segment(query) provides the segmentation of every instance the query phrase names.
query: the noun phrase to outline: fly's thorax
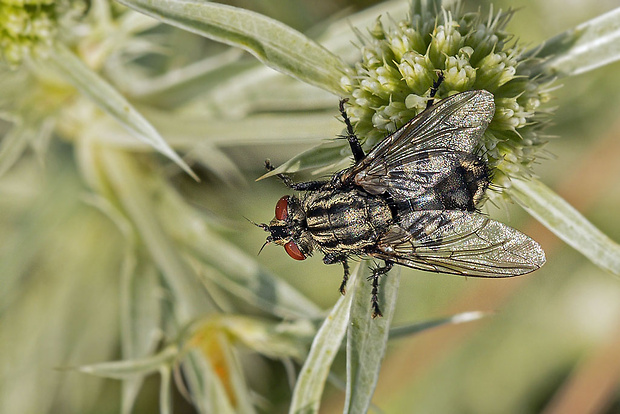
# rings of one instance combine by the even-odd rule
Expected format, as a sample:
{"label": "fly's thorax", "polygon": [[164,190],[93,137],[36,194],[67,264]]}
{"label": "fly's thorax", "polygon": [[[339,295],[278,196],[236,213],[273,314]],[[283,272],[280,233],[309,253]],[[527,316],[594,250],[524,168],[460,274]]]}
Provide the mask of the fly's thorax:
{"label": "fly's thorax", "polygon": [[331,178],[328,188],[346,188],[352,184],[351,177],[351,172],[354,170],[355,166],[350,167],[335,173]]}
{"label": "fly's thorax", "polygon": [[301,202],[305,213],[307,231],[317,247],[324,253],[340,253],[344,254],[362,252],[367,248],[376,244],[377,240],[389,227],[393,222],[393,216],[387,201],[380,196],[376,196],[359,189],[328,188],[310,194]]}

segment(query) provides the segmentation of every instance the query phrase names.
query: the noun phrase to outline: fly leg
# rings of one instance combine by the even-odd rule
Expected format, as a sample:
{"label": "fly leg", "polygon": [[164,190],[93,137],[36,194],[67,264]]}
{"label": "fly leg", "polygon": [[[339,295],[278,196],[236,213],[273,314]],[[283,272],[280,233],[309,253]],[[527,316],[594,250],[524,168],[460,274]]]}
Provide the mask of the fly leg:
{"label": "fly leg", "polygon": [[443,71],[439,70],[437,72],[438,77],[437,81],[434,81],[430,91],[430,98],[428,102],[427,103],[426,109],[430,108],[432,106],[434,102],[434,98],[440,86],[444,79]]}
{"label": "fly leg", "polygon": [[349,269],[348,261],[346,256],[330,254],[326,254],[323,260],[325,264],[329,264],[340,263],[343,265],[344,274],[343,275],[343,279],[339,288],[339,292],[344,296],[346,292],[346,286],[350,274]]}
{"label": "fly leg", "polygon": [[349,267],[348,263],[346,259],[343,259],[341,262],[343,266],[344,273],[343,275],[343,279],[339,288],[340,293],[345,296],[346,290],[346,285],[348,281],[349,275]]}
{"label": "fly leg", "polygon": [[[297,183],[293,182],[291,178],[284,174],[276,174],[277,177],[288,187],[294,190],[299,191],[315,191],[320,189],[328,182],[324,181],[315,181],[301,182]],[[269,160],[265,160],[265,166],[268,171],[272,171],[275,169]]]}
{"label": "fly leg", "polygon": [[394,263],[386,260],[384,266],[380,266],[372,269],[372,275],[367,279],[372,282],[371,305],[373,309],[372,318],[381,317],[383,316],[380,310],[378,302],[379,280],[380,276],[385,274],[393,267]]}
{"label": "fly leg", "polygon": [[355,163],[359,162],[365,158],[365,155],[362,148],[360,143],[355,133],[349,118],[345,110],[344,105],[349,99],[340,99],[339,108],[344,121],[347,128],[347,139],[351,148]]}

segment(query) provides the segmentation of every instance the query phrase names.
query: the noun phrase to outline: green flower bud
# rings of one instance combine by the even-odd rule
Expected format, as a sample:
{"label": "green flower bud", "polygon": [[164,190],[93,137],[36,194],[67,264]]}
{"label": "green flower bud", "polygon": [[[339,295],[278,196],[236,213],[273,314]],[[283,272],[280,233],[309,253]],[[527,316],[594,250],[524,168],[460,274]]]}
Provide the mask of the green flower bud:
{"label": "green flower bud", "polygon": [[82,1],[56,0],[0,0],[0,60],[13,67],[19,66],[24,59],[30,56],[35,57],[45,57],[51,44],[57,35],[62,22],[76,11],[81,11],[84,5]]}
{"label": "green flower bud", "polygon": [[548,85],[551,80],[543,77],[531,78],[521,68],[534,58],[524,58],[523,50],[504,29],[514,12],[498,13],[490,18],[479,13],[462,14],[459,4],[450,9],[443,9],[437,13],[415,14],[409,19],[386,26],[378,19],[369,31],[370,36],[364,39],[361,49],[362,56],[349,77],[343,78],[342,85],[351,93],[348,112],[367,150],[386,136],[395,131],[426,108],[431,89],[440,70],[444,77],[435,98],[442,99],[455,93],[468,90],[485,89],[495,95],[496,113],[477,150],[493,170],[494,183],[501,188],[509,186],[510,177],[532,174],[529,169],[544,141],[540,131],[549,112],[540,108],[549,100]]}

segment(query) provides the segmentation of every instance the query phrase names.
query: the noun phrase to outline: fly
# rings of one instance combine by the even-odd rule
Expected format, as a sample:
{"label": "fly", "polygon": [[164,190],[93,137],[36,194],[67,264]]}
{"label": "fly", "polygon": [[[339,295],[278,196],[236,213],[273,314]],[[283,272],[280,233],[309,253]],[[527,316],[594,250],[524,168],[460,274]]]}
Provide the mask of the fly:
{"label": "fly", "polygon": [[[297,260],[304,260],[316,251],[322,253],[324,264],[341,263],[345,272],[339,291],[344,295],[349,273],[348,258],[369,256],[383,261],[383,265],[373,268],[371,272],[373,317],[382,316],[378,301],[379,279],[396,264],[426,271],[477,277],[509,277],[530,273],[545,264],[545,255],[540,245],[524,234],[479,212],[477,208],[490,184],[490,170],[485,161],[473,151],[495,114],[494,95],[484,90],[474,90],[456,94],[433,104],[431,100],[426,109],[365,154],[354,131],[344,107],[346,100],[340,101],[340,111],[347,127],[347,138],[354,156],[354,165],[335,174],[327,181],[293,182],[287,175],[277,175],[290,189],[306,193],[301,197],[285,195],[276,203],[274,219],[268,224],[257,225],[270,233],[265,244],[274,243],[283,246],[289,256]],[[433,85],[434,93],[442,79]],[[268,160],[265,168],[274,170]]]}

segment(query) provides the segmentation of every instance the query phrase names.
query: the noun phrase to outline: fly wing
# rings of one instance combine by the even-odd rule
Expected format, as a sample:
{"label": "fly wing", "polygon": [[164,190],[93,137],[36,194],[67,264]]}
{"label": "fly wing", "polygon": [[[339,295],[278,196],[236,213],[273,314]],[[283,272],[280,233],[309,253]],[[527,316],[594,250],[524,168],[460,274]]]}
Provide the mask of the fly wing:
{"label": "fly wing", "polygon": [[489,175],[487,166],[475,156],[465,152],[440,149],[431,149],[417,152],[408,158],[406,166],[395,167],[385,174],[374,176],[371,184],[365,191],[381,194],[387,189],[399,210],[475,210],[475,206],[483,195],[489,183]]}
{"label": "fly wing", "polygon": [[545,262],[545,255],[540,245],[524,234],[502,223],[490,219],[476,212],[460,211],[416,211],[412,212],[400,223],[395,225],[379,240],[376,250],[370,254],[378,258],[414,268],[428,271],[478,277],[511,277],[531,272],[541,267]]}
{"label": "fly wing", "polygon": [[[483,90],[476,90],[456,94],[441,101],[423,112],[374,147],[366,157],[347,172],[346,177],[353,177],[356,184],[373,194],[380,194],[395,188],[407,189],[412,187],[407,182],[416,171],[417,164],[435,150],[472,154],[474,147],[483,134],[493,117],[495,109],[493,94]],[[412,195],[406,191],[391,195],[401,199],[410,198]]]}

